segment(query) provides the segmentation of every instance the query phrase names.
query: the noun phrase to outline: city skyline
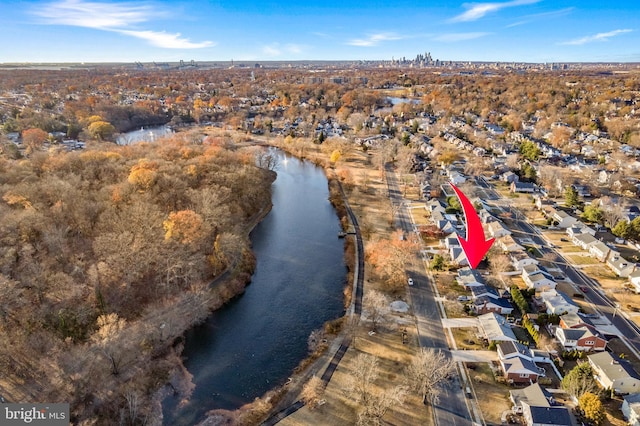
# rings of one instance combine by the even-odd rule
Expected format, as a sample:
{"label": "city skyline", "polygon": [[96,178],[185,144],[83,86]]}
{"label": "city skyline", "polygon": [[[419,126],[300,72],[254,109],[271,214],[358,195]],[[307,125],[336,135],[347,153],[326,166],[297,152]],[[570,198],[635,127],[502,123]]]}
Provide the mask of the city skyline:
{"label": "city skyline", "polygon": [[410,60],[418,53],[430,52],[434,60],[517,62],[640,62],[640,4],[627,0],[608,4],[592,1],[515,0],[499,2],[440,1],[422,5],[406,0],[390,3],[357,1],[335,5],[316,2],[291,1],[285,4],[272,1],[243,0],[239,2],[220,1],[216,3],[153,1],[137,1],[37,0],[20,2],[12,1],[0,3],[0,36],[6,41],[0,51],[0,63],[43,62],[139,62],[193,60],[200,61],[373,60],[405,57]]}

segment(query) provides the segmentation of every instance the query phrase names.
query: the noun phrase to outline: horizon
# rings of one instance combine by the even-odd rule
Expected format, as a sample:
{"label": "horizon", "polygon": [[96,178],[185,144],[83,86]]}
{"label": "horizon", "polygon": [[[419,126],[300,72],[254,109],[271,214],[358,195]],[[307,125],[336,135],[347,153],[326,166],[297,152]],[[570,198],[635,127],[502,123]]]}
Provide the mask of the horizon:
{"label": "horizon", "polygon": [[164,0],[137,1],[33,0],[22,2],[11,0],[0,4],[0,36],[9,41],[0,52],[0,64],[29,63],[133,63],[194,61],[198,62],[287,61],[387,61],[404,57],[408,59],[429,52],[434,60],[458,62],[541,63],[640,63],[640,4],[629,0],[604,5],[595,1],[514,0],[499,2],[467,3],[463,1],[442,0],[426,5],[417,5],[408,0],[379,4],[358,0],[338,5],[294,0],[284,4],[273,1],[243,0],[239,2],[220,1],[204,4],[191,0],[176,2]]}

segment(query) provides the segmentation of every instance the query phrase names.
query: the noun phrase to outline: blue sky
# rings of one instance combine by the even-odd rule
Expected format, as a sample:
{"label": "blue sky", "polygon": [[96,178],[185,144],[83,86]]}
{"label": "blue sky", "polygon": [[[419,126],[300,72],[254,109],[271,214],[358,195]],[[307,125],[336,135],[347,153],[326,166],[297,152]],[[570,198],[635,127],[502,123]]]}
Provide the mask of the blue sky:
{"label": "blue sky", "polygon": [[315,0],[258,0],[172,1],[37,0],[27,1],[0,0],[0,62],[132,62],[194,60],[198,61],[331,60],[372,60],[405,57],[414,58],[417,53],[431,52],[433,58],[444,60],[554,62],[640,62],[640,0],[516,0],[488,2],[409,0],[365,0],[328,2]]}

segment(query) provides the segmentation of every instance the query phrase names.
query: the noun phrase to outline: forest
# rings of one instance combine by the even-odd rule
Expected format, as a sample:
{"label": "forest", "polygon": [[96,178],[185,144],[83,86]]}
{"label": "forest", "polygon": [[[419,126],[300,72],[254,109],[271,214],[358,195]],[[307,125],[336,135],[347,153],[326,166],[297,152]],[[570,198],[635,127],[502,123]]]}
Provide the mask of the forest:
{"label": "forest", "polygon": [[[151,392],[171,380],[169,373],[178,363],[171,344],[187,329],[244,289],[255,263],[249,247],[248,231],[270,208],[270,187],[276,173],[256,165],[257,148],[226,148],[192,133],[180,134],[162,143],[119,147],[107,142],[81,152],[56,153],[37,152],[22,160],[0,159],[0,286],[3,294],[0,305],[0,366],[3,394],[7,400],[70,401],[73,421],[81,424],[89,419],[125,419],[127,424],[138,424],[153,408]],[[209,286],[212,281],[225,273],[225,285]]]}

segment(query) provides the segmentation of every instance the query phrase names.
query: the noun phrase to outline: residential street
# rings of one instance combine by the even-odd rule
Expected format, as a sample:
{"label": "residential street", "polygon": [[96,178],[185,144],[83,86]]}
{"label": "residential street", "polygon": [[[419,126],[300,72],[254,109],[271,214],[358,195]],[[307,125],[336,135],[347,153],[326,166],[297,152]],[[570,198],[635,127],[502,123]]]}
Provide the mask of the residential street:
{"label": "residential street", "polygon": [[[420,347],[441,349],[448,357],[452,357],[445,335],[446,331],[443,327],[435,292],[435,285],[430,281],[421,258],[417,255],[411,264],[407,266],[407,272],[414,280],[414,286],[410,287],[409,291],[417,324]],[[438,402],[434,407],[434,419],[437,425],[473,425],[461,377],[455,377],[446,387]],[[403,230],[406,234],[414,232],[410,217],[398,185],[396,176],[388,164],[386,173],[389,196],[394,207],[396,227]]]}

